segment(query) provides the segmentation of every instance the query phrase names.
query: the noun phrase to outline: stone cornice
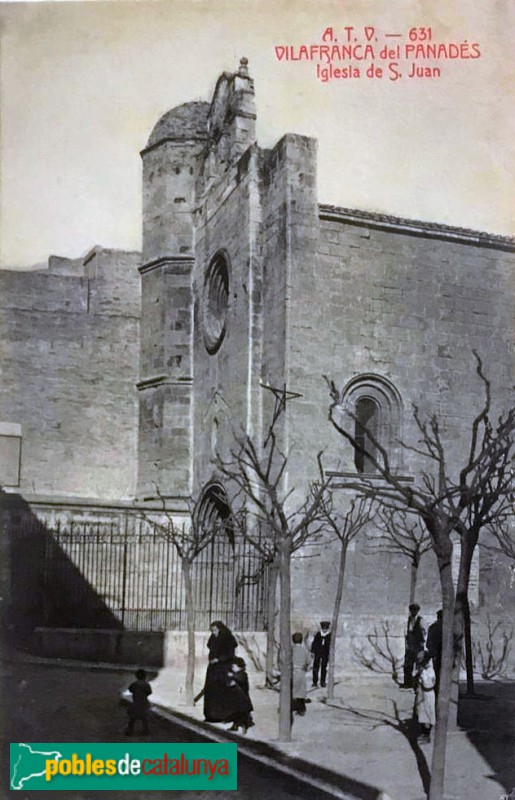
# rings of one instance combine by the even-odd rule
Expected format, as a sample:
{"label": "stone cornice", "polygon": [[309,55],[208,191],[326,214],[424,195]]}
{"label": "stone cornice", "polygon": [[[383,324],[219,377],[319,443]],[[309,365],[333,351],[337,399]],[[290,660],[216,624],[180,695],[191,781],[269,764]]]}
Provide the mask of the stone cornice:
{"label": "stone cornice", "polygon": [[147,262],[139,267],[138,268],[141,275],[145,274],[164,267],[171,267],[173,271],[177,273],[186,274],[192,270],[194,264],[195,258],[193,255],[189,256],[182,255],[176,256],[169,255]]}
{"label": "stone cornice", "polygon": [[[15,503],[21,501],[27,503],[33,508],[69,508],[113,510],[127,509],[131,509],[135,507],[135,501],[131,499],[110,500],[94,497],[73,496],[54,494],[41,494],[26,492],[22,492],[18,489],[10,490],[5,489],[6,494],[10,495],[13,499],[11,503],[12,508],[16,508]],[[18,506],[22,512],[23,506]]]}
{"label": "stone cornice", "polygon": [[[338,478],[345,483],[352,482],[368,482],[378,484],[386,484],[385,480],[380,474],[372,473],[363,473],[348,471],[339,471],[329,469],[325,471],[325,475],[331,479],[331,488],[343,488],[338,485]],[[395,479],[404,483],[414,483],[414,476],[395,474]]]}
{"label": "stone cornice", "polygon": [[150,388],[154,388],[163,385],[182,385],[191,386],[193,382],[193,377],[173,378],[168,375],[156,375],[142,380],[136,384],[136,388],[140,391]]}
{"label": "stone cornice", "polygon": [[515,252],[515,238],[440,224],[407,219],[389,215],[346,208],[319,204],[319,216],[320,220],[339,221],[359,226],[364,226],[422,237],[487,247]]}
{"label": "stone cornice", "polygon": [[147,497],[135,497],[131,499],[113,500],[105,500],[100,498],[59,495],[48,495],[19,492],[19,490],[9,491],[5,490],[5,494],[10,496],[4,500],[7,508],[7,502],[11,497],[10,506],[14,510],[18,508],[23,511],[23,506],[19,507],[19,500],[27,504],[34,510],[53,510],[58,513],[66,510],[83,512],[98,511],[107,513],[122,511],[135,512],[143,510],[150,512],[163,512],[162,500],[166,500],[166,510],[173,510],[179,513],[188,511],[188,498],[177,495],[167,495],[160,498],[154,495]]}
{"label": "stone cornice", "polygon": [[205,135],[200,135],[196,137],[181,137],[177,136],[173,137],[165,137],[156,142],[155,143],[144,148],[140,152],[140,156],[142,157],[148,153],[162,146],[163,144],[170,143],[175,146],[204,144],[208,141],[207,131]]}

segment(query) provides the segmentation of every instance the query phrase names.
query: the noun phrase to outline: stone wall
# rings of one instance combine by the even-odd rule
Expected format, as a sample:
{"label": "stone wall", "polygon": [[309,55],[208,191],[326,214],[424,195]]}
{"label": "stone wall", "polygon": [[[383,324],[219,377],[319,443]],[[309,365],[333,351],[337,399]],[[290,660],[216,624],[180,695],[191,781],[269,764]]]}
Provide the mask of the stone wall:
{"label": "stone wall", "polygon": [[138,497],[144,499],[160,496],[186,497],[191,493],[192,389],[192,273],[194,242],[193,215],[196,201],[195,190],[201,156],[207,136],[206,121],[209,105],[205,103],[190,103],[171,110],[160,119],[151,133],[147,147],[142,151],[143,171],[143,261],[141,269],[142,307],[140,380],[138,384],[139,402],[138,465]]}
{"label": "stone wall", "polygon": [[[212,191],[200,212],[196,236],[196,257],[194,274],[195,312],[194,346],[195,392],[195,432],[194,463],[195,485],[199,488],[214,476],[212,460],[216,452],[226,453],[233,444],[232,432],[252,431],[258,424],[260,361],[256,356],[260,349],[260,303],[261,255],[257,243],[260,209],[257,197],[258,187],[259,151],[253,147]],[[209,352],[206,342],[206,329],[210,324],[207,297],[209,290],[209,268],[218,253],[225,261],[229,275],[225,330],[222,341],[216,352]]]}
{"label": "stone wall", "polygon": [[[316,453],[323,450],[326,469],[355,472],[354,454],[328,423],[329,396],[324,376],[330,377],[342,393],[364,375],[391,403],[390,445],[396,469],[410,481],[420,476],[420,459],[397,444],[399,439],[415,441],[418,437],[412,414],[412,404],[439,415],[451,471],[458,469],[471,422],[484,400],[473,351],[479,352],[493,388],[494,414],[508,403],[513,367],[511,346],[513,245],[501,237],[317,205],[315,141],[289,133],[269,152],[253,143],[239,159],[222,149],[224,132],[203,163],[197,188],[197,209],[192,221],[195,228],[195,262],[193,270],[193,485],[196,491],[217,476],[212,461],[215,452],[227,453],[233,443],[232,431],[247,431],[258,442],[271,418],[274,398],[260,384],[299,393],[300,397],[290,401],[280,427],[280,443],[290,455],[286,489],[296,488],[290,504],[299,504],[316,472]],[[409,602],[410,570],[405,558],[380,551],[367,540],[353,544],[348,554],[344,612],[367,618],[377,612],[378,599],[385,614],[398,614]],[[293,610],[295,624],[309,629],[331,612],[338,565],[338,545],[327,542],[310,544],[294,558]],[[224,254],[230,275],[223,342],[211,353],[206,345],[206,316],[209,270],[217,254]],[[433,553],[423,559],[418,578],[417,597],[433,615],[439,605],[439,580]],[[481,581],[494,591],[479,592],[478,609],[485,613],[498,602],[500,586],[507,592],[502,566],[487,569],[483,558],[480,564]],[[215,108],[224,104],[215,91]],[[507,603],[514,603],[513,592],[508,592]]]}
{"label": "stone wall", "polygon": [[192,321],[191,259],[168,259],[156,264],[142,275],[142,309],[141,376],[138,384],[139,398],[138,494],[139,498],[154,497],[157,491],[164,496],[188,496],[190,492],[191,472],[191,421],[192,357],[191,351]]}
{"label": "stone wall", "polygon": [[[291,415],[295,417],[300,447],[311,449],[328,446],[327,460],[333,467],[352,468],[352,453],[334,437],[327,423],[327,391],[321,375],[328,375],[341,390],[357,375],[371,373],[387,378],[399,392],[403,409],[403,434],[408,439],[413,433],[411,404],[439,413],[455,459],[459,457],[463,436],[484,397],[475,371],[474,348],[481,356],[488,376],[492,382],[495,406],[507,406],[514,364],[511,349],[513,304],[511,300],[514,256],[486,240],[480,244],[422,235],[414,236],[400,226],[395,230],[383,230],[378,227],[354,224],[322,216],[318,256],[308,277],[293,269],[291,328],[292,388],[303,392],[303,401],[291,405]],[[405,468],[412,466],[410,455],[404,454]],[[310,306],[319,310],[316,316],[310,313]]]}
{"label": "stone wall", "polygon": [[[292,271],[290,298],[290,389],[303,394],[288,407],[291,450],[290,484],[302,488],[315,473],[315,454],[323,449],[326,468],[355,473],[352,448],[334,431],[328,420],[329,394],[322,375],[330,377],[341,391],[360,375],[374,375],[389,382],[399,395],[400,437],[414,444],[418,439],[411,408],[415,402],[423,413],[435,411],[439,418],[451,475],[456,473],[466,454],[472,421],[484,401],[484,390],[476,372],[475,349],[481,356],[486,374],[492,383],[493,415],[509,405],[513,368],[512,341],[514,248],[501,238],[421,226],[416,232],[411,225],[392,221],[389,226],[371,216],[358,222],[343,211],[321,208],[319,248],[310,272],[303,269],[303,260]],[[373,552],[358,541],[349,553],[347,586],[343,604],[360,614],[373,613],[380,601],[381,609],[393,611],[409,601],[409,570],[405,561],[397,557]],[[336,586],[336,545],[324,549],[309,547],[295,569],[295,614],[310,623],[320,596],[320,585]],[[515,608],[515,589],[509,588],[504,567],[492,567],[488,576],[480,564],[480,613],[499,606]],[[439,603],[439,584],[434,555],[430,552],[423,561],[417,596],[429,608]],[[408,478],[417,479],[423,463],[412,451],[398,448],[398,470]]]}
{"label": "stone wall", "polygon": [[54,495],[104,499],[128,498],[134,496],[137,425],[136,383],[138,378],[140,301],[138,272],[139,254],[96,248],[87,258],[79,276],[76,262],[60,259],[51,259],[50,270],[38,272],[4,271],[0,273],[0,349],[4,375],[0,392],[0,420],[21,425],[22,433],[20,492],[35,495]]}

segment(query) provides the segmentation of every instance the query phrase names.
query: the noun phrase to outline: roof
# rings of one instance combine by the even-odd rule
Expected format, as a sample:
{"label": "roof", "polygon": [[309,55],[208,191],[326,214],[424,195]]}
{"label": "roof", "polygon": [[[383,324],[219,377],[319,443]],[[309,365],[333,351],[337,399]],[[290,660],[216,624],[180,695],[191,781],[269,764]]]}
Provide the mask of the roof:
{"label": "roof", "polygon": [[406,218],[380,213],[323,204],[319,204],[319,215],[321,219],[330,219],[339,220],[358,225],[368,225],[372,227],[387,229],[396,229],[402,232],[471,243],[511,250],[515,249],[515,237],[493,234],[455,226]]}
{"label": "roof", "polygon": [[208,102],[196,101],[182,104],[168,111],[158,120],[151,133],[146,148],[155,146],[165,140],[190,140],[194,139],[201,140],[207,139],[207,119],[210,107]]}

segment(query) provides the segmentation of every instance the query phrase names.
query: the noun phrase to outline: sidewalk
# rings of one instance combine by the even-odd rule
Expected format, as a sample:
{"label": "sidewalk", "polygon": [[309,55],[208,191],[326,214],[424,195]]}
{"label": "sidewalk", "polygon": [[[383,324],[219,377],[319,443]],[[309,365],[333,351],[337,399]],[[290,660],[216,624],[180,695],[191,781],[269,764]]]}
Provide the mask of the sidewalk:
{"label": "sidewalk", "polygon": [[[262,689],[263,673],[250,673],[255,724],[245,735],[226,733],[228,725],[204,723],[202,700],[194,709],[185,705],[182,687],[185,675],[171,668],[161,668],[153,678],[154,670],[149,669],[153,689],[152,700],[157,707],[175,713],[201,730],[210,730],[215,736],[226,737],[260,754],[265,753],[268,759],[295,766],[294,759],[300,759],[301,772],[308,771],[326,781],[325,770],[331,775],[341,776],[345,791],[334,795],[372,800],[426,800],[422,775],[427,777],[431,761],[432,745],[412,746],[408,738],[406,721],[411,719],[413,692],[399,690],[390,679],[381,677],[350,679],[336,687],[337,698],[330,706],[326,701],[326,690],[320,689],[309,691],[310,703],[305,717],[295,717],[290,744],[278,742],[278,692]],[[478,683],[476,700],[460,700],[460,718],[467,729],[451,733],[448,740],[446,775],[446,800],[501,800],[515,785],[515,682],[497,683]],[[17,652],[7,656],[6,661],[19,661],[47,666],[96,672],[133,672],[134,667],[43,658]],[[196,691],[200,691],[204,674],[197,670]],[[355,792],[348,789],[356,781]],[[339,784],[337,779],[328,782]]]}
{"label": "sidewalk", "polygon": [[[312,700],[304,717],[295,717],[291,743],[278,742],[278,693],[263,689],[263,673],[250,674],[255,725],[246,735],[230,734],[242,742],[246,739],[268,745],[280,753],[303,760],[356,781],[376,787],[383,791],[382,800],[422,800],[426,797],[422,775],[428,778],[433,746],[410,744],[406,722],[412,716],[413,692],[398,689],[390,679],[374,678],[336,686],[337,699],[329,705],[326,701],[326,689],[311,690],[307,696]],[[493,768],[472,743],[470,733],[462,730],[449,734],[446,776],[446,797],[450,800],[499,800],[507,791],[496,778]],[[179,712],[193,720],[203,721],[202,700],[193,708],[184,706],[181,684],[183,676],[168,668],[162,669],[153,683],[153,702],[162,707]],[[514,737],[501,731],[498,740],[499,758],[514,761]],[[210,724],[220,734],[230,726],[221,724]],[[484,731],[485,735],[492,746],[492,731]]]}

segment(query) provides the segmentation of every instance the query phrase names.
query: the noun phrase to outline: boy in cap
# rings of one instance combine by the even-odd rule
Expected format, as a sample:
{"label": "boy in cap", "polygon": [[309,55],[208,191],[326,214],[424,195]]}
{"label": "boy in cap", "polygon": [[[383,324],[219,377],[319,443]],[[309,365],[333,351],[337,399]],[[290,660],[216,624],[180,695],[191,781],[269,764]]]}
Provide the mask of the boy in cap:
{"label": "boy in cap", "polygon": [[317,688],[318,684],[319,672],[321,679],[321,687],[325,689],[326,685],[327,671],[331,638],[331,622],[327,621],[321,621],[319,630],[315,635],[311,647],[311,652],[314,656],[312,679],[312,686]]}
{"label": "boy in cap", "polygon": [[125,732],[128,736],[132,735],[134,730],[135,722],[140,719],[143,729],[143,735],[149,734],[148,719],[150,705],[148,697],[152,692],[151,684],[148,684],[146,671],[142,669],[138,669],[135,673],[136,680],[128,687],[128,691],[132,694],[132,702],[127,709],[129,718],[127,728]]}

